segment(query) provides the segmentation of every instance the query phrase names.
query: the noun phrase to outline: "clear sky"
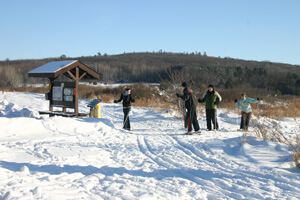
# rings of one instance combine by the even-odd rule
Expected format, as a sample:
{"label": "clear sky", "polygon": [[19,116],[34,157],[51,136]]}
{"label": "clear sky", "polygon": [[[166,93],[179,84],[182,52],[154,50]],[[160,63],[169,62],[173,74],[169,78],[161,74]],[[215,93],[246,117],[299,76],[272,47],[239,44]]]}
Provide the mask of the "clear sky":
{"label": "clear sky", "polygon": [[89,56],[106,53],[110,55],[134,52],[156,52],[160,50],[168,52],[205,52],[208,56],[236,58],[250,60],[279,62],[300,65],[300,0],[5,0],[0,0],[0,60],[29,59],[35,59],[53,57],[64,55],[68,57]]}

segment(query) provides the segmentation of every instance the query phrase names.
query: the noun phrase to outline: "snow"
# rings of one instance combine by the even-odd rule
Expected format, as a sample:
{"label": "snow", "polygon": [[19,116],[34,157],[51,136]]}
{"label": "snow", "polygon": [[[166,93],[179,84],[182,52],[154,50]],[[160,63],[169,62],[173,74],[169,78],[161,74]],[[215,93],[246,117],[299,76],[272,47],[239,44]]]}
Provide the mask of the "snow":
{"label": "snow", "polygon": [[[220,127],[220,131],[205,132],[206,124],[205,117],[201,114],[198,119],[202,131],[201,135],[181,135],[186,131],[183,127],[183,121],[174,117],[174,112],[159,112],[144,108],[133,107],[130,116],[132,131],[122,130],[123,112],[120,104],[109,104],[101,103],[102,118],[71,118],[39,116],[38,111],[47,111],[48,103],[42,94],[5,92],[1,92],[0,100],[0,199],[179,199],[300,199],[300,170],[291,166],[292,161],[290,148],[286,145],[270,141],[263,141],[251,135],[251,130],[245,142],[242,132],[237,131],[240,116],[219,108],[218,118]],[[281,121],[276,121],[278,127],[288,134],[299,133],[300,125],[299,118],[285,118]],[[89,112],[88,100],[80,100],[80,112]],[[268,120],[274,124],[274,120],[255,118],[263,123]]]}
{"label": "snow", "polygon": [[44,73],[54,73],[59,70],[68,66],[73,63],[77,61],[78,60],[67,60],[65,61],[55,61],[47,63],[39,67],[28,72],[29,74]]}

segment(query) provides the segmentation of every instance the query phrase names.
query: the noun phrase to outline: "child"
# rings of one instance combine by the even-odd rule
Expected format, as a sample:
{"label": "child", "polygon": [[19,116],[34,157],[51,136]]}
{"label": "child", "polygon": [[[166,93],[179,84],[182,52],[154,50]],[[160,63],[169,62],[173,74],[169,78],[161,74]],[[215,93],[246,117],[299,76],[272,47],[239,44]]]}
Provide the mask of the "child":
{"label": "child", "polygon": [[250,98],[246,96],[246,93],[242,93],[241,98],[239,101],[236,99],[235,98],[235,103],[236,107],[242,107],[242,111],[241,113],[242,115],[241,120],[240,129],[245,130],[247,131],[248,129],[249,124],[252,114],[251,102],[252,103],[257,103],[259,100],[259,98],[255,99]]}

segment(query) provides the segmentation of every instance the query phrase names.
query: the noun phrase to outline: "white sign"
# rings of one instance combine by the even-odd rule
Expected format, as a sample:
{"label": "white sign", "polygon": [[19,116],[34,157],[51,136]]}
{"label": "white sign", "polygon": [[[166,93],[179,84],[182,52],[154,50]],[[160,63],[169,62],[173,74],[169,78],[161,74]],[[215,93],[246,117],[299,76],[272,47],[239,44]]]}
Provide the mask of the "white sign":
{"label": "white sign", "polygon": [[54,86],[53,89],[53,94],[52,92],[53,96],[52,100],[58,101],[62,101],[62,87],[58,87]]}

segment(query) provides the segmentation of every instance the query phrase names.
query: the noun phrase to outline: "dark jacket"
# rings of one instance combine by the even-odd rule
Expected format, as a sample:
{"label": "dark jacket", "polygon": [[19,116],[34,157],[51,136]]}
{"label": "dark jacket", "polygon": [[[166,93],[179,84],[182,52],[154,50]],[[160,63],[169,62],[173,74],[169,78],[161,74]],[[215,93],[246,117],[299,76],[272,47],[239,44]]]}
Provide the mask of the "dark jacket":
{"label": "dark jacket", "polygon": [[131,106],[131,102],[133,103],[136,101],[132,98],[131,94],[127,94],[126,91],[122,93],[119,100],[115,101],[116,102],[121,102],[122,100],[123,106],[124,107],[129,107]]}
{"label": "dark jacket", "polygon": [[185,102],[185,106],[188,110],[189,109],[193,107],[196,108],[196,101],[195,96],[192,90],[191,90],[187,88],[186,87],[183,91],[183,95],[181,95],[177,94],[178,97],[182,98]]}
{"label": "dark jacket", "polygon": [[198,102],[201,103],[205,102],[206,109],[216,109],[218,104],[222,101],[222,98],[219,93],[213,90],[212,92],[207,91],[202,98],[203,99],[199,98]]}

